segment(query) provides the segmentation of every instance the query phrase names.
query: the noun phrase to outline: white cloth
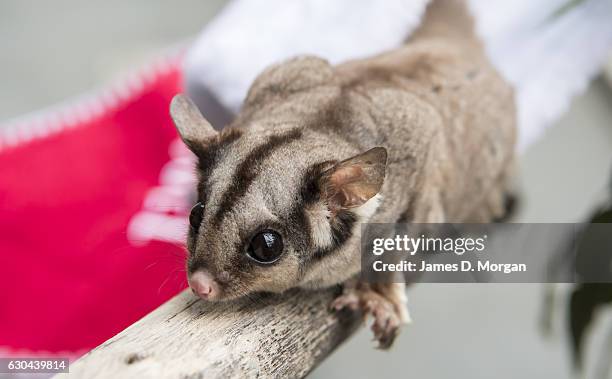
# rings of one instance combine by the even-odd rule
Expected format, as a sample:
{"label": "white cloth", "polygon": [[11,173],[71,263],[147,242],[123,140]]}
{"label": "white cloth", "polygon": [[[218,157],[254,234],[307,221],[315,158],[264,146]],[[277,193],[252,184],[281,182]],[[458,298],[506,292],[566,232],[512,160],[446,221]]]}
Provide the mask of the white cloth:
{"label": "white cloth", "polygon": [[519,151],[523,150],[543,134],[544,130],[560,117],[569,107],[572,98],[585,90],[591,80],[601,69],[612,47],[612,0],[586,0],[561,14],[555,15],[569,0],[514,0],[510,1],[496,0],[471,0],[470,4],[477,21],[479,34],[485,42],[489,56],[498,69],[515,88],[518,109]]}
{"label": "white cloth", "polygon": [[[239,108],[253,79],[268,65],[298,54],[314,54],[325,58],[334,63],[375,54],[398,46],[419,25],[428,0],[268,0],[264,1],[234,0],[205,28],[188,53],[185,63],[186,88],[190,91],[202,90],[213,94],[223,106],[235,113]],[[484,41],[491,60],[510,83],[516,87],[519,127],[519,150],[523,150],[567,109],[572,97],[584,91],[589,81],[598,71],[612,46],[612,0],[585,0],[564,13],[557,13],[569,0],[470,0],[469,4],[476,19],[478,32]]]}

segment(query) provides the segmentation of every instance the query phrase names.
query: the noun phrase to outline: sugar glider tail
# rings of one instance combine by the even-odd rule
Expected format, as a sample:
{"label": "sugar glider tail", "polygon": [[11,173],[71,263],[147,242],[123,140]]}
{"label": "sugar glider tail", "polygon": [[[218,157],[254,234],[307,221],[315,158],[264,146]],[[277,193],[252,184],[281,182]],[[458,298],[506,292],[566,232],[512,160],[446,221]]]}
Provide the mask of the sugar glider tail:
{"label": "sugar glider tail", "polygon": [[459,39],[474,40],[475,35],[474,20],[471,14],[468,6],[466,0],[433,0],[428,3],[425,15],[421,24],[409,38],[408,41],[424,38],[434,38],[438,37],[451,38],[455,37]]}

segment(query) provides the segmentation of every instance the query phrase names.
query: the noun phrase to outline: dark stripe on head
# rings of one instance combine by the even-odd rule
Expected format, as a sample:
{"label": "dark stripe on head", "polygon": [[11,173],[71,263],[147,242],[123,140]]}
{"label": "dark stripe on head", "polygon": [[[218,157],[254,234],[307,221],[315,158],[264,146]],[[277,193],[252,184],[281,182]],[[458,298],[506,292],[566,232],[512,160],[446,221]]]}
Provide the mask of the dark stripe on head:
{"label": "dark stripe on head", "polygon": [[314,203],[315,202],[320,200],[321,192],[319,181],[324,171],[338,162],[334,160],[330,160],[311,165],[306,171],[300,186],[300,201],[298,205],[300,209],[304,209],[305,207]]}
{"label": "dark stripe on head", "polygon": [[[198,178],[197,190],[195,202],[201,202],[205,207],[206,203],[206,193],[208,193],[208,179],[214,167],[216,166],[221,150],[225,147],[238,139],[242,134],[241,130],[233,128],[228,128],[223,130],[215,137],[211,140],[191,148],[198,158],[196,166],[196,174]],[[195,250],[198,232],[190,227],[188,232],[187,243],[188,250],[190,253]]]}
{"label": "dark stripe on head", "polygon": [[332,234],[332,243],[329,247],[315,251],[314,254],[310,255],[313,249],[312,232],[308,218],[307,211],[308,207],[321,200],[321,191],[319,181],[323,172],[332,167],[338,161],[331,160],[313,164],[307,169],[302,181],[300,188],[300,196],[289,217],[289,223],[296,228],[294,235],[304,235],[302,246],[304,255],[300,259],[301,270],[303,270],[309,261],[321,259],[332,251],[342,246],[352,235],[353,227],[357,221],[357,217],[352,211],[342,211],[337,214],[331,222]]}
{"label": "dark stripe on head", "polygon": [[321,192],[319,186],[319,180],[322,174],[325,170],[337,162],[335,161],[325,161],[323,162],[314,164],[307,168],[299,186],[299,190],[298,197],[294,206],[288,217],[288,224],[296,227],[293,232],[295,236],[303,236],[302,241],[301,251],[306,253],[312,250],[312,246],[311,229],[306,210],[311,205],[320,200]]}
{"label": "dark stripe on head", "polygon": [[214,140],[207,144],[203,144],[196,152],[198,159],[197,167],[196,168],[199,175],[198,190],[198,200],[205,204],[204,194],[207,193],[208,187],[208,179],[213,169],[216,167],[220,153],[225,147],[238,139],[242,134],[242,130],[233,128],[228,128],[221,131]]}
{"label": "dark stripe on head", "polygon": [[230,182],[229,187],[223,195],[220,205],[213,219],[213,225],[219,225],[223,219],[224,215],[231,210],[236,202],[245,195],[249,187],[257,176],[262,162],[276,150],[282,146],[287,144],[301,137],[302,133],[300,129],[294,129],[283,134],[271,136],[267,142],[257,147],[247,155],[243,162],[239,164]]}

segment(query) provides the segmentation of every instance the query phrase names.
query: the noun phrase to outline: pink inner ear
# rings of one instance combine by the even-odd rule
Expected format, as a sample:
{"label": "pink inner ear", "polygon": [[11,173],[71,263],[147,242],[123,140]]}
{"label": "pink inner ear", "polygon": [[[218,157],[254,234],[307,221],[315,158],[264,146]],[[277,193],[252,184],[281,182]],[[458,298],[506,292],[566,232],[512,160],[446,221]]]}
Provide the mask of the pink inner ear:
{"label": "pink inner ear", "polygon": [[331,176],[330,181],[331,193],[329,193],[330,197],[330,205],[335,212],[334,208],[352,208],[361,206],[377,193],[368,185],[368,180],[362,167],[357,165],[350,165],[338,168]]}
{"label": "pink inner ear", "polygon": [[321,178],[321,184],[328,202],[330,210],[334,213],[339,209],[355,208],[362,205],[377,194],[380,191],[384,181],[387,155],[386,150],[382,147],[375,147],[362,154],[360,154],[336,164],[333,168],[327,170]]}
{"label": "pink inner ear", "polygon": [[360,166],[352,165],[339,168],[330,176],[331,184],[335,189],[340,190],[346,185],[360,180],[364,177],[364,171]]}

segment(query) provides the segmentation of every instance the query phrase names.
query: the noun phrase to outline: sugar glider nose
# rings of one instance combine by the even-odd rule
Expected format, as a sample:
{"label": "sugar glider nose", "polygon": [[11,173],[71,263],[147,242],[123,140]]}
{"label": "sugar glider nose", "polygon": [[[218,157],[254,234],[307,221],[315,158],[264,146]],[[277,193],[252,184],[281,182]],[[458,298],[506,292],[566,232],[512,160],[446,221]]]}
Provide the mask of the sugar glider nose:
{"label": "sugar glider nose", "polygon": [[203,270],[199,270],[190,275],[188,282],[193,292],[201,298],[205,300],[211,300],[218,296],[219,291],[218,284],[212,276],[211,274]]}

